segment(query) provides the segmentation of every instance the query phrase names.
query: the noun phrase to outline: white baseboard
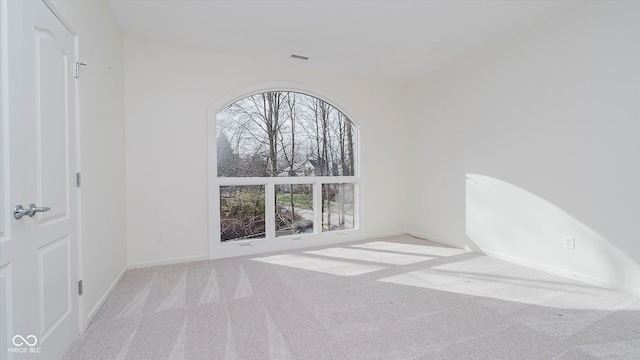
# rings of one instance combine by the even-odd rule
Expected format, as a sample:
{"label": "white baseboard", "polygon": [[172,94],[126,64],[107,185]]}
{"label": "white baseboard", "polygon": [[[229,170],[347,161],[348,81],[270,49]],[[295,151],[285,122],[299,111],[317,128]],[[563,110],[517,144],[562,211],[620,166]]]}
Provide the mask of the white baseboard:
{"label": "white baseboard", "polygon": [[489,256],[519,265],[525,266],[557,275],[569,278],[593,285],[620,291],[636,296],[640,296],[640,288],[631,287],[621,284],[615,283],[597,278],[548,265],[527,260],[493,251],[482,249],[483,252]]}
{"label": "white baseboard", "polygon": [[194,256],[175,258],[161,260],[130,263],[128,267],[129,270],[133,269],[137,269],[150,267],[157,266],[170,265],[182,263],[200,261],[205,260],[209,260],[208,255],[198,255]]}
{"label": "white baseboard", "polygon": [[127,264],[124,267],[116,277],[105,292],[91,310],[88,314],[85,323],[85,330],[93,319],[99,310],[104,304],[113,291],[124,275],[128,268]]}

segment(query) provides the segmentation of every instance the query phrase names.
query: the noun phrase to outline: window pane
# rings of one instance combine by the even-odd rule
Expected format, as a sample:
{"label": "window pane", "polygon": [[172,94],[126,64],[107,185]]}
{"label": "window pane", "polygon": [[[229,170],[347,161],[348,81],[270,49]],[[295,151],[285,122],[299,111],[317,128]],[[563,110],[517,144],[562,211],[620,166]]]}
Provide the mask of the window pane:
{"label": "window pane", "polygon": [[354,229],[354,183],[346,184],[322,184],[322,231],[329,231],[350,229]]}
{"label": "window pane", "polygon": [[349,118],[332,105],[320,99],[300,93],[283,91],[276,91],[257,94],[237,100],[219,112],[216,117],[217,131],[217,163],[218,177],[344,176],[354,176],[356,152],[355,126]]}
{"label": "window pane", "polygon": [[220,186],[220,233],[222,242],[226,241],[246,239],[265,238],[265,187],[262,185],[250,185],[248,186]]}
{"label": "window pane", "polygon": [[275,186],[276,194],[276,237],[302,233],[312,233],[314,216],[313,207],[313,187],[309,184],[299,184],[293,185],[286,184]]}

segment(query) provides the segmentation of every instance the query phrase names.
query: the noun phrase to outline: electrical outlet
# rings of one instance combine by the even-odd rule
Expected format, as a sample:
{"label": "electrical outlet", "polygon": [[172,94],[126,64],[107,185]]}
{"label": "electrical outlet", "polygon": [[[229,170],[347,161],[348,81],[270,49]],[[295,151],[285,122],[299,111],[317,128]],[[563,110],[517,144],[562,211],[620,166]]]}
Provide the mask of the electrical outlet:
{"label": "electrical outlet", "polygon": [[571,236],[565,236],[564,239],[564,248],[567,249],[571,250],[575,250],[575,237]]}
{"label": "electrical outlet", "polygon": [[165,240],[165,236],[164,229],[157,229],[156,234],[156,240],[159,241],[163,241]]}

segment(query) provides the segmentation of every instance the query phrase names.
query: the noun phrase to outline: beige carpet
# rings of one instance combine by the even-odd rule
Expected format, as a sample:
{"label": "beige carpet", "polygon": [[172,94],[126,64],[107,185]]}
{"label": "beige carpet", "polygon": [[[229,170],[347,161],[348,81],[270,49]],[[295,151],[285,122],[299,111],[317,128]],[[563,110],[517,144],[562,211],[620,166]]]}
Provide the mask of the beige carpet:
{"label": "beige carpet", "polygon": [[592,286],[498,260],[406,236],[367,242],[257,256],[208,261],[128,271],[87,330],[67,351],[66,359],[351,359],[640,359],[640,298]]}

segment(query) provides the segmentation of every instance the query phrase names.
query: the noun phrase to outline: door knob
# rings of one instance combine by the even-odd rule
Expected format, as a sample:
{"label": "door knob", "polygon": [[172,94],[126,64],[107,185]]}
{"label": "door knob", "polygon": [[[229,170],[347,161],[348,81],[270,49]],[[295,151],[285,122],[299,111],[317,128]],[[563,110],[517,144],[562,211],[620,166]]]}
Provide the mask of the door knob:
{"label": "door knob", "polygon": [[35,204],[31,203],[27,206],[28,207],[24,209],[22,205],[17,205],[14,209],[14,218],[19,220],[20,219],[25,216],[33,217],[37,212],[45,212],[50,210],[50,207],[37,207]]}

